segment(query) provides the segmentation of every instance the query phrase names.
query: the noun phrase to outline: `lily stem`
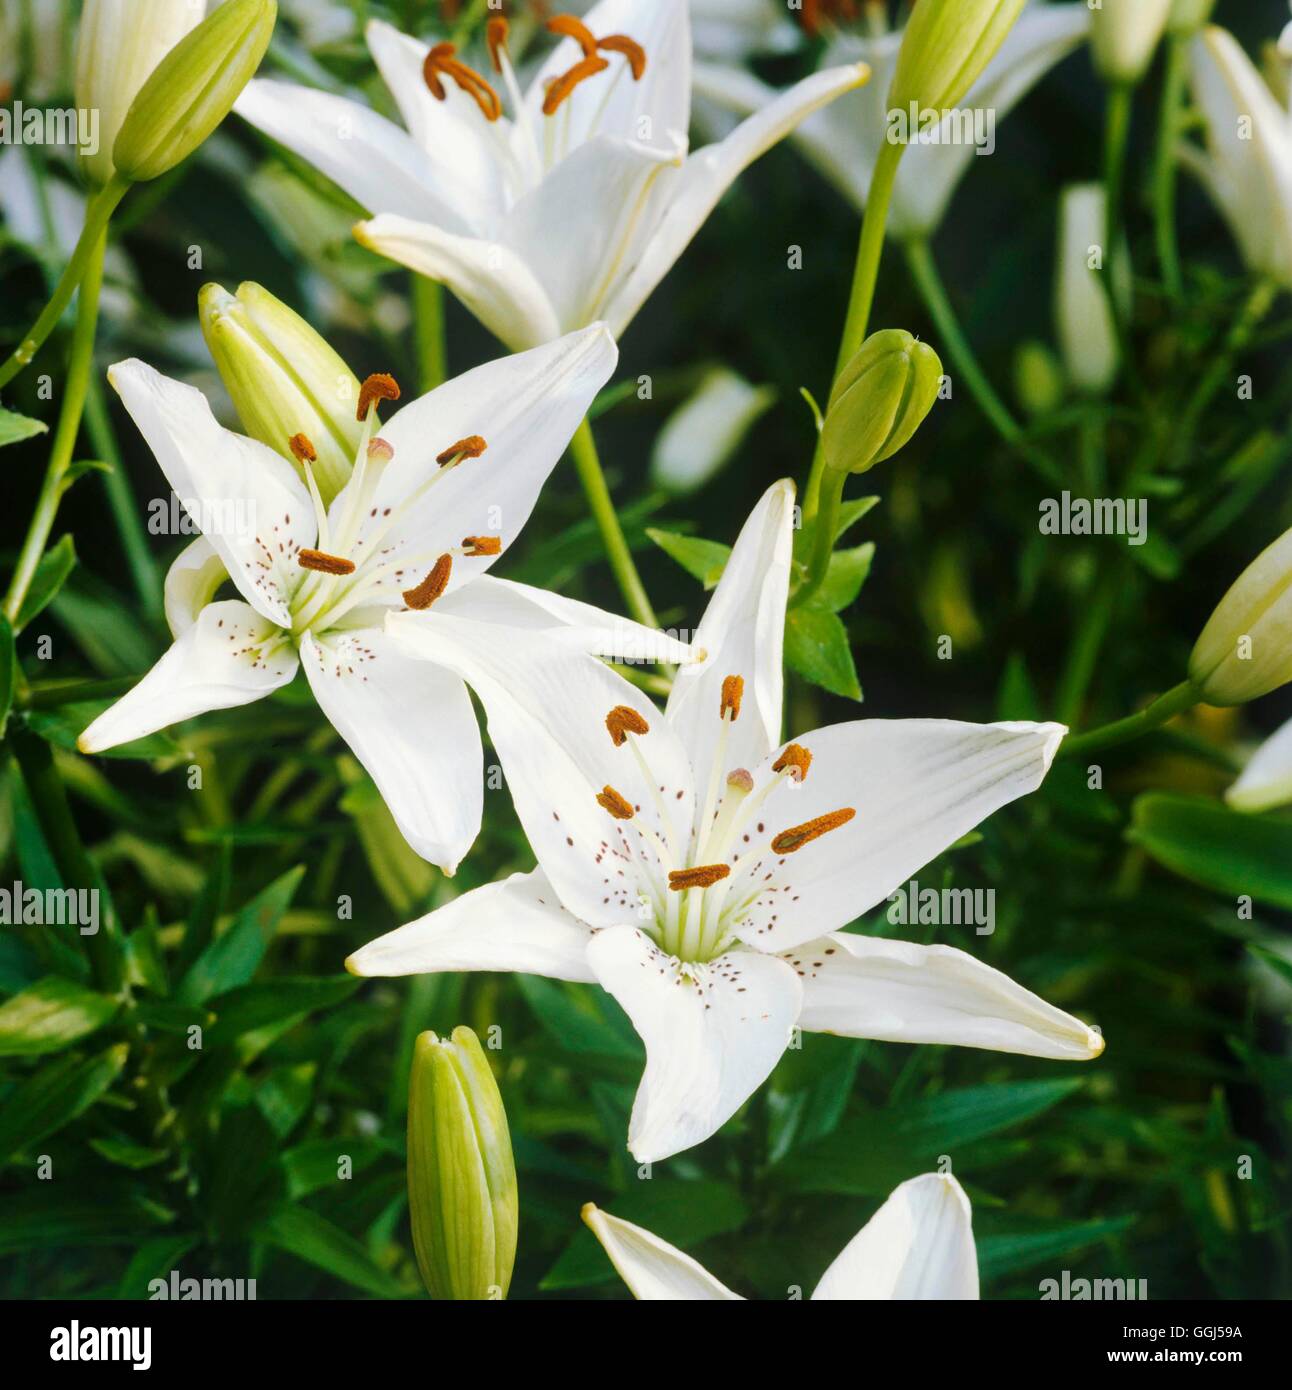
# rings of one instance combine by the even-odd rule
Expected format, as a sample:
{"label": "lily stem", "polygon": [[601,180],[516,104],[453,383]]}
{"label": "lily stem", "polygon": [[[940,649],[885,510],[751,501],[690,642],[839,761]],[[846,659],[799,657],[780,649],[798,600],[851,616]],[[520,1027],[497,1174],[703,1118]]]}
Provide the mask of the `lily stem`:
{"label": "lily stem", "polygon": [[80,428],[92,367],[107,232],[105,224],[99,231],[87,261],[79,292],[77,315],[62,404],[45,478],[4,604],[4,613],[15,625],[54,524]]}
{"label": "lily stem", "polygon": [[415,330],[421,392],[425,394],[442,384],[447,378],[447,355],[442,284],[414,272],[412,279]]}
{"label": "lily stem", "polygon": [[77,288],[87,276],[93,262],[98,261],[100,273],[107,226],[112,214],[131,184],[116,174],[89,203],[82,232],[71,258],[51,297],[33,327],[0,369],[0,389],[7,385],[29,364],[57,324]]}
{"label": "lily stem", "polygon": [[[848,310],[834,372],[835,379],[855,354],[866,337],[883,250],[888,213],[899,163],[906,145],[885,141],[882,145],[868,192],[855,263]],[[804,498],[804,520],[809,523],[816,515],[825,461],[823,449],[819,438]]]}
{"label": "lily stem", "polygon": [[951,303],[928,240],[919,237],[903,240],[902,247],[911,277],[956,369],[963,378],[979,407],[1004,441],[1035,466],[1048,482],[1058,485],[1062,480],[1061,470],[1053,460],[1025,439],[1024,431],[991,384],[962,328]]}
{"label": "lily stem", "polygon": [[574,435],[570,448],[594,520],[600,533],[607,558],[632,616],[639,622],[651,628],[658,627],[657,618],[639,575],[607,485],[591,426],[585,418]]}
{"label": "lily stem", "polygon": [[807,602],[819,589],[827,576],[835,538],[838,531],[838,521],[844,488],[848,475],[846,471],[831,468],[825,470],[819,486],[819,507],[808,573],[802,585],[792,598],[792,606],[798,607]]}
{"label": "lily stem", "polygon": [[1177,163],[1176,152],[1181,108],[1184,98],[1187,80],[1188,40],[1173,33],[1168,42],[1166,73],[1162,90],[1157,147],[1152,180],[1156,241],[1159,264],[1168,296],[1175,303],[1183,296],[1183,281],[1175,225],[1176,180]]}
{"label": "lily stem", "polygon": [[1095,750],[1118,746],[1153,731],[1180,713],[1192,708],[1200,702],[1200,693],[1190,680],[1186,680],[1170,690],[1136,714],[1065,741],[1059,754],[1063,758],[1082,755]]}

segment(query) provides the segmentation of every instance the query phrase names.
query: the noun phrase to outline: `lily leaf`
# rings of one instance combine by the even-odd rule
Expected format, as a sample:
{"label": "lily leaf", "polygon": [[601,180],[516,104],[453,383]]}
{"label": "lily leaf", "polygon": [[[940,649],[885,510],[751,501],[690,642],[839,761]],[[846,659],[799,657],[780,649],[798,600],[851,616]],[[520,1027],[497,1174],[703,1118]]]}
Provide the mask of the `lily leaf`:
{"label": "lily leaf", "polygon": [[37,982],[0,1005],[0,1056],[32,1056],[59,1050],[96,1031],[116,1014],[120,1006],[120,1000],[90,990],[72,980],[51,975]]}
{"label": "lily leaf", "polygon": [[654,528],[645,528],[649,538],[703,585],[706,590],[712,590],[720,580],[731,553],[731,547],[717,542]]}
{"label": "lily leaf", "polygon": [[323,1270],[344,1282],[380,1298],[397,1299],[408,1297],[409,1291],[373,1261],[359,1242],[318,1214],[300,1206],[280,1209],[255,1232],[261,1240]]}
{"label": "lily leaf", "polygon": [[70,534],[64,536],[41,557],[31,584],[25,597],[15,625],[18,631],[23,630],[58,594],[77,562],[73,538]]}
{"label": "lily leaf", "polygon": [[0,1162],[26,1146],[60,1130],[91,1106],[113,1083],[125,1065],[129,1047],[122,1042],[85,1061],[73,1057],[61,1058],[42,1067],[12,1091],[0,1111]]}
{"label": "lily leaf", "polygon": [[843,697],[861,701],[862,695],[845,627],[839,617],[826,609],[807,605],[790,611],[785,630],[785,660],[790,667],[810,682]]}
{"label": "lily leaf", "polygon": [[0,447],[23,441],[47,432],[49,426],[41,421],[0,407]]}

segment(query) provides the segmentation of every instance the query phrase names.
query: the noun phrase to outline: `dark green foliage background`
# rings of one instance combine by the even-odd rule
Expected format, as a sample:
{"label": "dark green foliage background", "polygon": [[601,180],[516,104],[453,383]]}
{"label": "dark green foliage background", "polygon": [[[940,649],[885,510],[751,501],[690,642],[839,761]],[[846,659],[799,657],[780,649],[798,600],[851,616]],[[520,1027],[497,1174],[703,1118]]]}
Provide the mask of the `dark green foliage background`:
{"label": "dark green foliage background", "polygon": [[[85,1032],[44,1055],[0,1056],[0,1292],[9,1297],[142,1295],[165,1272],[257,1279],[259,1297],[420,1296],[405,1216],[402,1133],[408,1054],[419,1029],[501,1029],[496,1058],[520,1167],[522,1228],[513,1298],[626,1296],[577,1214],[589,1199],[678,1242],[739,1291],[772,1299],[811,1285],[893,1185],[950,1157],[973,1202],[985,1297],[1034,1298],[1044,1277],[1146,1278],[1151,1298],[1288,1296],[1292,970],[1259,943],[1287,946],[1292,894],[1292,818],[1283,811],[1254,824],[1223,809],[1239,749],[1292,714],[1286,691],[1230,716],[1211,712],[1105,758],[1102,791],[1070,764],[920,876],[922,883],[996,887],[997,932],[941,934],[1103,1029],[1108,1052],[1083,1068],[977,1051],[862,1043],[812,1035],[723,1133],[639,1181],[623,1143],[642,1050],[623,1014],[601,991],[505,975],[358,983],[340,974],[347,951],[451,895],[531,862],[504,791],[487,794],[485,833],[453,884],[409,858],[305,691],[191,722],[122,757],[84,760],[71,749],[93,708],[65,702],[51,682],[137,676],[164,650],[165,625],[138,599],[96,475],[67,497],[56,533],[74,538],[76,568],[17,648],[40,705],[13,714],[0,760],[0,885],[76,882],[56,829],[62,795],[124,927],[131,989],[122,1008],[83,998]],[[1178,680],[1196,632],[1234,575],[1291,522],[1292,308],[1281,300],[1243,359],[1256,399],[1241,406],[1221,395],[1187,455],[1167,457],[1149,507],[1154,545],[1133,552],[1114,539],[1039,538],[1036,508],[1054,489],[998,440],[965,392],[938,409],[904,455],[866,480],[882,498],[850,538],[876,543],[872,574],[845,618],[869,716],[1050,718],[1073,642],[1096,602],[1109,617],[1077,728],[1119,717]],[[619,399],[597,424],[603,457],[664,625],[695,626],[705,595],[644,533],[649,525],[730,542],[757,496],[778,476],[805,477],[813,430],[799,387],[825,395],[845,305],[858,217],[785,145],[743,177],[626,336],[618,382],[653,376],[655,400]],[[310,263],[247,190],[247,174],[270,155],[236,118],[191,162],[124,205],[118,236],[137,273],[129,314],[100,328],[99,365],[136,353],[167,371],[193,371],[198,287],[258,280],[325,330],[356,369],[417,378],[411,332],[381,302],[407,299],[409,279],[339,235]],[[1064,63],[1001,127],[998,155],[975,163],[935,244],[956,307],[991,376],[1007,392],[1019,342],[1053,338],[1050,308],[1059,186],[1099,176],[1103,96],[1083,51]],[[1121,394],[1105,416],[1110,471],[1178,419],[1250,289],[1225,228],[1186,175],[1179,208],[1189,294],[1179,313],[1161,295],[1144,197],[1159,77],[1137,99],[1128,204],[1138,281],[1134,332],[1145,395]],[[780,396],[723,474],[686,501],[651,492],[645,470],[653,438],[705,363],[724,362]],[[620,609],[569,462],[558,469],[505,573]],[[0,928],[0,999],[51,975],[85,985],[88,960],[72,930]],[[13,344],[44,301],[51,268],[0,231],[0,343]],[[3,547],[16,555],[44,465],[47,436],[3,450]],[[895,250],[888,250],[872,323],[937,337]],[[1288,19],[1282,0],[1220,0],[1217,16],[1254,50]],[[793,678],[787,732],[858,716],[857,704]],[[111,417],[139,507],[165,488],[137,433],[114,404]],[[1071,404],[1036,428],[1075,479],[1084,418],[1105,406]],[[36,395],[38,373],[62,373],[65,331],[11,390],[5,404],[49,422],[56,407]],[[491,339],[450,302],[448,346],[454,373],[497,354]],[[357,39],[316,53],[327,71],[386,101]],[[354,6],[430,34],[432,4]],[[347,322],[324,321],[320,284],[346,285]],[[864,930],[932,937],[872,915]],[[274,58],[301,57],[284,20]],[[207,1029],[200,1053],[184,1046],[191,1022]],[[175,539],[154,542],[159,566],[180,548]],[[1229,462],[1259,429],[1263,448]]]}

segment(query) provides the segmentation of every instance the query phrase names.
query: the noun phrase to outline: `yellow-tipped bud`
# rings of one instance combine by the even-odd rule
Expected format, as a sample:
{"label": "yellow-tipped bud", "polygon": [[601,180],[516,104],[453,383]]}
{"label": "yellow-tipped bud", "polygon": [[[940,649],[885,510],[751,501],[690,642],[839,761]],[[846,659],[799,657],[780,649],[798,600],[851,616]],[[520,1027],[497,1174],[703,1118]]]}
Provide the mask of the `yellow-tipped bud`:
{"label": "yellow-tipped bud", "polygon": [[1213,613],[1199,637],[1189,660],[1189,676],[1204,702],[1219,706],[1240,705],[1270,692],[1292,680],[1292,528],[1263,551],[1236,580]]}
{"label": "yellow-tipped bud", "polygon": [[888,98],[889,109],[905,110],[913,103],[923,110],[950,110],[970,89],[1002,45],[1024,7],[1025,0],[919,0],[906,26]]}
{"label": "yellow-tipped bud", "polygon": [[235,296],[214,283],[204,286],[199,295],[199,317],[205,341],[247,434],[274,448],[303,473],[303,464],[290,442],[303,434],[316,456],[311,466],[325,503],[330,501],[349,479],[364,429],[355,416],[360,384],[345,362],[307,322],[265,289],[254,283],[241,284]]}
{"label": "yellow-tipped bud", "polygon": [[479,1301],[505,1298],[514,1266],[518,1223],[517,1183],[506,1115],[489,1063],[474,1031],[459,1026],[446,1041],[427,1031],[416,1039],[410,1079],[408,1127],[408,1176],[410,1217],[417,1264],[425,1284],[434,1299]]}
{"label": "yellow-tipped bud", "polygon": [[884,330],[871,335],[844,368],[833,388],[822,432],[822,445],[828,467],[841,471],[861,474],[894,454],[908,442],[928,414],[938,396],[943,374],[941,361],[934,350],[903,330]]}
{"label": "yellow-tipped bud", "polygon": [[112,158],[118,173],[133,181],[151,180],[168,171],[192,153],[219,125],[257,69],[269,43],[277,16],[276,0],[225,0],[224,4],[171,48],[142,86],[129,109],[113,148]]}

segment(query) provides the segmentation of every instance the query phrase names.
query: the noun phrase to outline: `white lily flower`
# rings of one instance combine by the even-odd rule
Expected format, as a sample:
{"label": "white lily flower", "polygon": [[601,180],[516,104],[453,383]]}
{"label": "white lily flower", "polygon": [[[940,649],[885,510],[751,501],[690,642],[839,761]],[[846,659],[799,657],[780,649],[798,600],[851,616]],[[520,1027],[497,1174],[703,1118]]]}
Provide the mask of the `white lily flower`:
{"label": "white lily flower", "polygon": [[[802,121],[793,138],[813,164],[858,209],[864,208],[878,156],[889,131],[889,91],[902,42],[902,31],[864,35],[838,31],[821,59],[826,66],[863,61],[873,72],[867,85]],[[1084,2],[1058,5],[1036,3],[1026,8],[994,57],[960,104],[961,112],[984,111],[993,123],[1005,117],[1050,70],[1079,46],[1089,30],[1090,14]],[[899,167],[887,224],[890,235],[899,240],[930,237],[940,224],[959,183],[977,156],[974,142],[957,138],[951,121],[944,119],[937,128],[910,144]],[[776,93],[747,71],[715,65],[696,65],[695,90],[717,104],[739,112],[758,110]]]}
{"label": "white lily flower", "polygon": [[1070,185],[1061,192],[1055,292],[1055,315],[1058,338],[1068,378],[1080,392],[1098,396],[1109,390],[1116,378],[1121,358],[1113,312],[1101,278],[1106,273],[1114,276],[1114,294],[1119,304],[1128,303],[1131,294],[1126,257],[1121,257],[1109,268],[1102,243],[1105,236],[1107,198],[1103,183]]}
{"label": "white lily flower", "polygon": [[451,45],[429,46],[375,20],[367,28],[368,45],[409,129],[405,131],[356,101],[290,84],[260,79],[249,84],[234,108],[260,130],[310,162],[375,215],[354,230],[362,244],[445,285],[504,343],[516,350],[603,319],[617,338],[685,249],[734,178],[814,110],[865,80],[866,68],[855,64],[816,74],[783,94],[720,143],[687,155],[691,94],[691,38],[686,0],[601,0],[581,22],[568,15],[550,21],[564,37],[522,94],[507,51],[505,19],[490,22],[490,47],[502,94],[454,55]]}
{"label": "white lily flower", "polygon": [[[486,575],[526,522],[545,481],[618,357],[605,326],[595,326],[530,352],[484,365],[407,404],[374,434],[377,400],[399,395],[391,378],[369,378],[359,400],[365,427],[352,478],[325,509],[310,466],[313,447],[302,434],[292,441],[305,478],[269,446],[221,428],[201,393],[134,360],[114,365],[108,377],[152,449],[171,487],[204,532],[179,556],[166,580],[166,611],[176,642],[135,688],[92,723],[78,741],[83,753],[100,752],[201,713],[251,703],[289,683],[300,665],[323,711],[373,778],[405,837],[418,853],[451,874],[478,832],[482,806],[482,752],[478,728],[462,679],[403,655],[382,628],[387,612],[402,608],[463,614],[486,639],[510,650],[512,624],[550,641],[558,628],[567,640],[610,655],[655,635],[591,607]],[[516,655],[508,659],[520,699],[527,678]],[[676,659],[690,656],[680,643],[661,643]],[[240,597],[216,598],[227,579]]]}
{"label": "white lily flower", "polygon": [[706,372],[695,392],[669,417],[658,436],[652,452],[650,474],[652,482],[674,493],[688,493],[699,489],[730,461],[755,423],[775,403],[776,391],[769,386],[755,387],[731,369],[721,365]]}
{"label": "white lily flower", "polygon": [[[977,1300],[980,1292],[970,1203],[960,1184],[952,1175],[928,1174],[901,1183],[832,1263],[810,1297],[814,1301],[923,1300]],[[583,1208],[583,1219],[602,1245],[619,1275],[639,1301],[741,1301],[741,1296],[731,1291],[688,1255],[640,1227],[600,1211],[593,1203]]]}
{"label": "white lily flower", "polygon": [[1291,719],[1260,745],[1247,763],[1238,779],[1225,793],[1225,799],[1233,809],[1245,812],[1260,812],[1292,803],[1292,721]]}
{"label": "white lily flower", "polygon": [[[864,1038],[961,1044],[1066,1060],[1094,1058],[1104,1045],[1096,1032],[962,951],[840,932],[995,810],[1040,785],[1065,730],[1057,725],[868,720],[836,725],[782,743],[782,647],[792,549],[794,486],[783,481],[768,491],[744,527],[693,641],[701,659],[680,671],[663,715],[640,691],[607,667],[570,649],[520,634],[509,654],[488,647],[472,623],[393,615],[386,630],[400,649],[454,669],[476,690],[539,869],[477,890],[365,946],[346,964],[356,974],[386,976],[450,970],[512,970],[601,984],[622,1004],[646,1045],[647,1063],[630,1126],[629,1147],[640,1162],[662,1159],[712,1136],[766,1078],[799,1028]],[[523,695],[507,687],[512,662],[527,669]]]}
{"label": "white lily flower", "polygon": [[1199,176],[1217,208],[1228,223],[1248,268],[1271,277],[1285,288],[1292,288],[1292,117],[1277,100],[1237,40],[1224,29],[1209,25],[1193,43],[1192,91],[1207,124],[1207,153],[1185,144],[1181,159]]}

